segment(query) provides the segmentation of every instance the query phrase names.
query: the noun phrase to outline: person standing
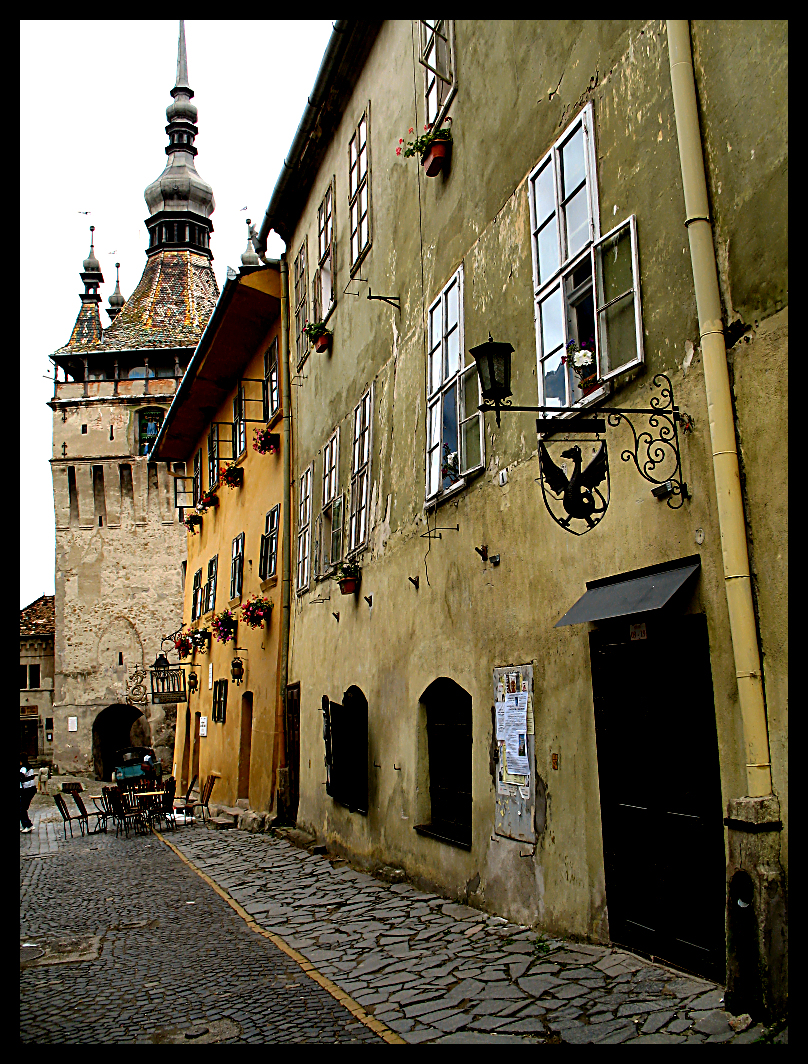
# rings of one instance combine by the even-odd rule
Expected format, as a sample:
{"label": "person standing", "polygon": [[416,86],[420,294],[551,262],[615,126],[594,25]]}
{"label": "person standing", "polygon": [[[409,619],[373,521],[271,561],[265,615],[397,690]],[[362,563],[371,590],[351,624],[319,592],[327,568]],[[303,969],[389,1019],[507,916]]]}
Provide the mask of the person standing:
{"label": "person standing", "polygon": [[29,767],[27,754],[20,754],[20,820],[22,833],[30,833],[34,827],[27,812],[35,792],[37,775],[34,770]]}

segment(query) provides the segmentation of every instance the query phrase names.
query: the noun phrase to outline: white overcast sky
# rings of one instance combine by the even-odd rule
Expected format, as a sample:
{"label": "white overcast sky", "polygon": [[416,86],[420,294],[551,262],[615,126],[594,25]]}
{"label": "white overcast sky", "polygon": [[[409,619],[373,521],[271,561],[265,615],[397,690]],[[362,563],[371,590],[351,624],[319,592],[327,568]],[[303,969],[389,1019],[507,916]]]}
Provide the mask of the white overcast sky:
{"label": "white overcast sky", "polygon": [[[46,404],[53,394],[51,353],[67,342],[80,305],[80,268],[89,248],[89,225],[95,225],[95,248],[105,280],[101,290],[104,308],[115,285],[115,261],[121,262],[121,290],[128,299],[147,261],[144,188],[162,172],[166,162],[165,112],[176,75],[178,21],[119,21],[103,19],[88,21],[21,21],[21,235],[20,239],[21,341],[21,607],[54,590],[54,517],[51,474],[52,412]],[[199,112],[196,169],[214,189],[213,266],[221,289],[228,265],[237,267],[247,242],[246,217],[259,227],[301,117],[331,33],[332,21],[233,21],[185,20],[189,79]],[[284,247],[273,233],[267,251],[276,258]],[[110,321],[102,309],[102,324]]]}

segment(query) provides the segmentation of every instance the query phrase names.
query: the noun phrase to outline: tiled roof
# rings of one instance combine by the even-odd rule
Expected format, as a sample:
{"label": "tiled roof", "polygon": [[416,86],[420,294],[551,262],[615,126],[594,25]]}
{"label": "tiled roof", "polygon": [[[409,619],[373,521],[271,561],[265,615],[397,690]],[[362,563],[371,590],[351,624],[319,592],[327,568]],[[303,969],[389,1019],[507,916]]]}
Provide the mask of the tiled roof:
{"label": "tiled roof", "polygon": [[20,636],[36,636],[55,635],[55,597],[43,595],[28,606],[20,610]]}
{"label": "tiled roof", "polygon": [[104,332],[101,341],[94,345],[70,342],[55,354],[75,351],[104,353],[125,350],[159,349],[196,346],[218,299],[219,291],[210,261],[207,256],[188,250],[163,250],[149,258],[139,283],[113,322]]}
{"label": "tiled roof", "polygon": [[80,310],[72,331],[67,347],[71,349],[85,349],[96,346],[102,340],[102,325],[99,313],[98,302],[82,302]]}

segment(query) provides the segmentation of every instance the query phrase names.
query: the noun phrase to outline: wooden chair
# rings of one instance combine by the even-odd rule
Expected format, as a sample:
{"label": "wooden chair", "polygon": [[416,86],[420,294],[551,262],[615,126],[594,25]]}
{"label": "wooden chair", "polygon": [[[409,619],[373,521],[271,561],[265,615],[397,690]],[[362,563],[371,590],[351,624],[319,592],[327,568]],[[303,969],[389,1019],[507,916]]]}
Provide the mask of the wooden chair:
{"label": "wooden chair", "polygon": [[63,826],[65,838],[68,824],[70,825],[71,835],[71,839],[73,836],[72,821],[79,821],[82,837],[84,833],[84,827],[87,822],[86,816],[79,813],[75,815],[71,815],[68,810],[62,794],[55,794],[53,797],[63,819]]}
{"label": "wooden chair", "polygon": [[[92,811],[88,811],[84,804],[80,794],[76,791],[72,791],[72,796],[82,818],[87,826],[88,833],[97,833],[102,830],[106,833],[106,825],[107,815],[104,810],[95,809]],[[97,818],[95,829],[89,829],[89,815],[93,815]]]}
{"label": "wooden chair", "polygon": [[172,775],[165,782],[165,786],[164,793],[161,799],[161,804],[159,816],[166,821],[166,826],[176,830],[176,820],[174,808],[174,797],[176,786],[176,781]]}
{"label": "wooden chair", "polygon": [[147,821],[142,810],[133,806],[124,793],[116,787],[109,790],[109,799],[116,819],[116,839],[123,828],[127,838],[130,824],[134,827],[136,833],[146,833],[148,829]]}
{"label": "wooden chair", "polygon": [[219,774],[210,773],[204,783],[200,793],[200,798],[192,805],[202,807],[203,823],[210,818],[209,802],[214,785]]}
{"label": "wooden chair", "polygon": [[193,816],[193,811],[195,803],[190,798],[192,791],[196,784],[198,777],[194,776],[184,798],[175,799],[174,804],[174,812],[182,812],[184,817]]}

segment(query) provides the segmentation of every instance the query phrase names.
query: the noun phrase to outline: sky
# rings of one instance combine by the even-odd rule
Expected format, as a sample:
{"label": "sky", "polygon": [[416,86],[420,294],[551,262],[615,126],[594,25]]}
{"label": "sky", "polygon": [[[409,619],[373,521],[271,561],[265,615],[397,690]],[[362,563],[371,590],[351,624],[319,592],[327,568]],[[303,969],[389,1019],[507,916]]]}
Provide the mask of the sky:
{"label": "sky", "polygon": [[[53,394],[53,365],[47,357],[68,340],[80,306],[80,272],[90,244],[89,225],[95,225],[95,251],[103,272],[102,308],[114,288],[118,261],[122,294],[129,297],[146,266],[145,187],[161,174],[166,162],[166,110],[176,75],[178,20],[21,21],[20,41],[21,99],[20,256],[20,431],[20,608],[44,594],[54,595],[54,517],[51,473],[52,411],[46,404]],[[197,171],[212,186],[216,205],[211,242],[214,270],[221,290],[228,265],[237,268],[247,243],[247,217],[258,229],[312,89],[331,32],[332,20],[287,21],[185,20],[189,81],[198,110]],[[285,245],[271,233],[267,254],[278,258]],[[102,309],[102,325],[110,322]]]}

